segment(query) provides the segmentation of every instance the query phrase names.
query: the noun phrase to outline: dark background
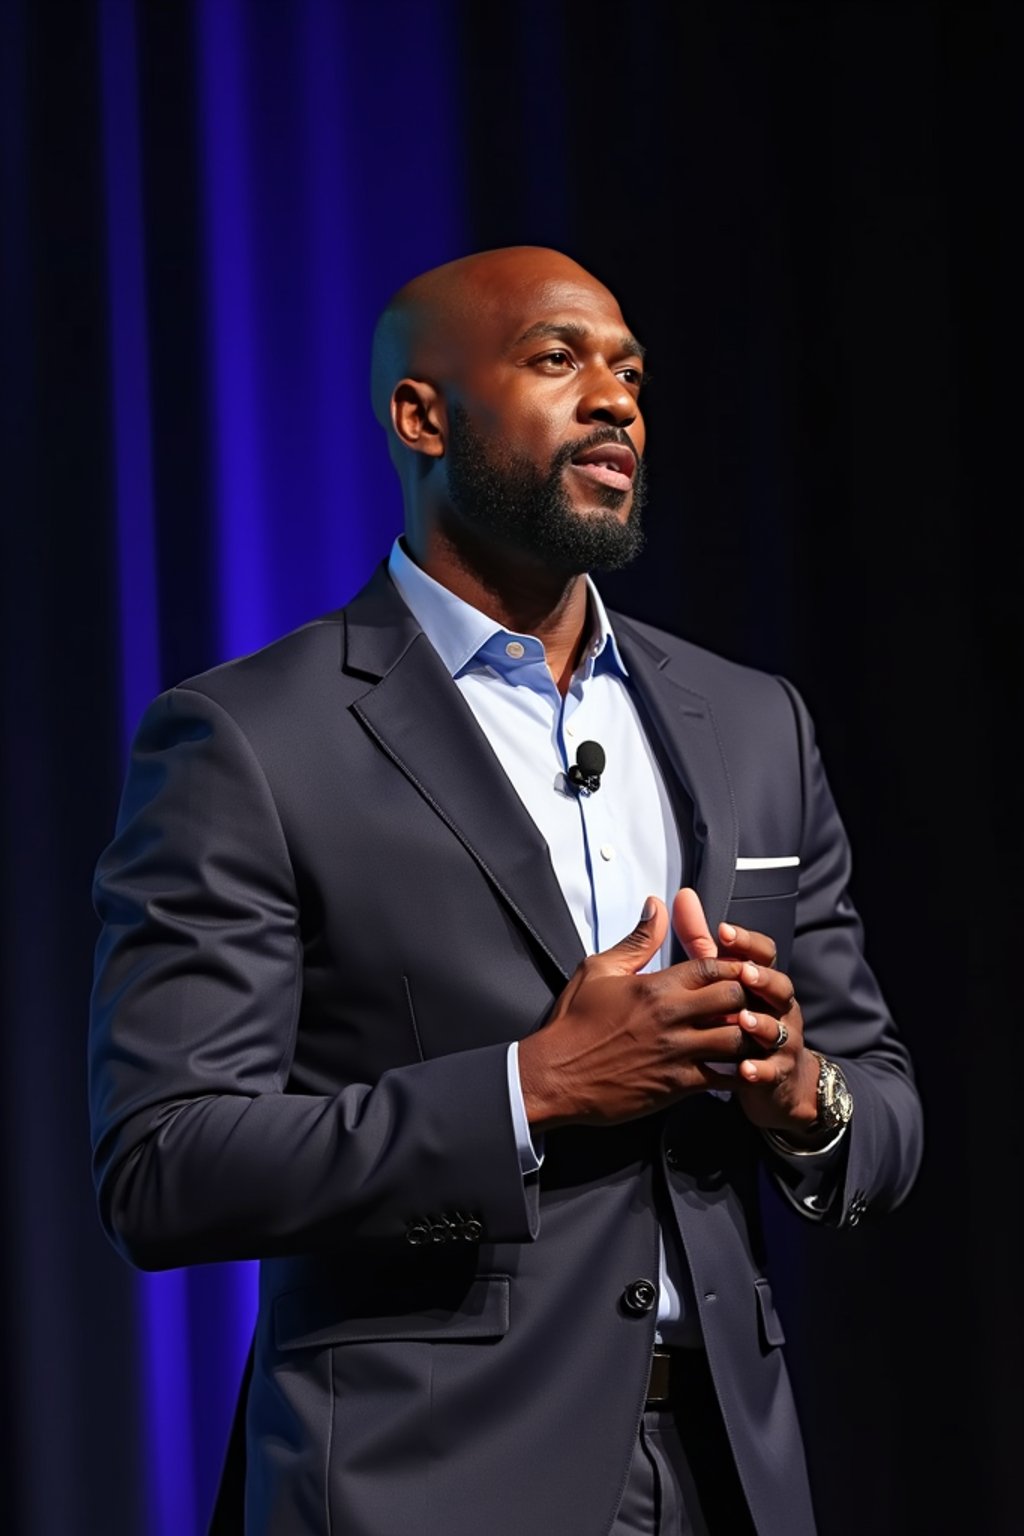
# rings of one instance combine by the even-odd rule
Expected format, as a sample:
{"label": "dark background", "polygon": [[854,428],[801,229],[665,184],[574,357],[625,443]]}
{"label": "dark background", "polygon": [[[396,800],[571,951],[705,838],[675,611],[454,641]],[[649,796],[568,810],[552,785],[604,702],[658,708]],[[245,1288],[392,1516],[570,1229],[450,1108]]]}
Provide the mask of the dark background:
{"label": "dark background", "polygon": [[[558,245],[607,282],[649,350],[650,546],[637,566],[601,583],[607,600],[738,659],[788,674],[807,698],[855,851],[854,886],[873,962],[914,1054],[927,1116],[927,1160],[917,1189],[899,1213],[843,1234],[773,1221],[779,1289],[824,1536],[1019,1531],[1023,1360],[1018,1292],[1021,843],[1015,718],[1020,702],[1021,318],[1022,8],[1015,4],[722,3],[349,5],[338,3],[7,3],[0,7],[3,743],[2,1379],[5,1529],[21,1536],[198,1536],[216,1474],[239,1362],[222,1337],[245,1332],[245,1282],[230,1274],[170,1277],[176,1311],[118,1258],[98,1228],[89,1169],[85,1042],[95,923],[88,898],[93,864],[113,826],[128,734],[148,694],[348,598],[399,530],[399,495],[368,406],[368,343],[376,310],[412,274],[466,250],[522,241]],[[174,1358],[190,1424],[161,1386],[154,1340]]]}

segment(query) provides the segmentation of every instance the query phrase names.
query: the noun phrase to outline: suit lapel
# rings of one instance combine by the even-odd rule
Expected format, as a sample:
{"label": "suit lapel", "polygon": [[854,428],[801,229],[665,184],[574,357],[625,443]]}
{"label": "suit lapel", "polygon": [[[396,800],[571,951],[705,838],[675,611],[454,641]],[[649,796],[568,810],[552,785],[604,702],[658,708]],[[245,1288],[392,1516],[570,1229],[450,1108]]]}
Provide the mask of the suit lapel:
{"label": "suit lapel", "polygon": [[[438,656],[399,597],[383,566],[345,611],[346,636],[344,670],[365,676],[370,686],[352,708],[383,749],[468,850],[520,920],[564,976],[570,976],[585,953],[552,867],[546,844]],[[624,617],[616,614],[611,621],[631,678],[671,765],[692,800],[694,811],[695,886],[713,931],[725,914],[734,884],[738,836],[736,809],[710,702],[673,673],[673,662]]]}
{"label": "suit lapel", "polygon": [[565,977],[571,976],[585,952],[551,865],[547,846],[439,657],[405,606],[382,568],[346,609],[345,671],[364,674],[373,685],[351,708],[391,759],[462,842],[520,920]]}
{"label": "suit lapel", "polygon": [[738,843],[738,825],[734,799],[709,700],[694,691],[673,674],[671,660],[619,614],[612,616],[614,631],[632,681],[658,733],[669,762],[687,790],[694,807],[695,866],[693,881],[713,933],[724,917],[733,889]]}

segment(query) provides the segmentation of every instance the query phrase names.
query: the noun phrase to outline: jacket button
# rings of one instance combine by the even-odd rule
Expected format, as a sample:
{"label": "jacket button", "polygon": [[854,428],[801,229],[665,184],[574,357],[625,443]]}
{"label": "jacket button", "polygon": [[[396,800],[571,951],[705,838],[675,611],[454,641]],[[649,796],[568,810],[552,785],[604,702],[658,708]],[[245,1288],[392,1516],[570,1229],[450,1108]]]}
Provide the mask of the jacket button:
{"label": "jacket button", "polygon": [[650,1280],[642,1278],[633,1281],[624,1290],[621,1300],[623,1308],[629,1313],[636,1316],[645,1315],[651,1311],[657,1301],[657,1288]]}
{"label": "jacket button", "polygon": [[669,1146],[665,1152],[665,1160],[668,1166],[673,1169],[679,1168],[682,1160],[680,1150],[674,1146]]}
{"label": "jacket button", "polygon": [[405,1236],[408,1243],[415,1246],[422,1245],[430,1240],[430,1229],[424,1222],[412,1222],[407,1228]]}

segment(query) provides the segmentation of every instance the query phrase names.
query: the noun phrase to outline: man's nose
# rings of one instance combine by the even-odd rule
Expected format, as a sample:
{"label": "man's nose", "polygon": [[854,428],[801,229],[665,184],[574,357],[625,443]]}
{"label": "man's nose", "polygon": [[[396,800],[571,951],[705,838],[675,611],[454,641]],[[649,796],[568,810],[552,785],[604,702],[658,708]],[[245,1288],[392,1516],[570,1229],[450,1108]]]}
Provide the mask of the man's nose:
{"label": "man's nose", "polygon": [[580,399],[579,412],[581,420],[627,427],[638,417],[639,408],[636,398],[625,385],[620,377],[610,369],[601,369],[597,375],[589,380],[586,388]]}

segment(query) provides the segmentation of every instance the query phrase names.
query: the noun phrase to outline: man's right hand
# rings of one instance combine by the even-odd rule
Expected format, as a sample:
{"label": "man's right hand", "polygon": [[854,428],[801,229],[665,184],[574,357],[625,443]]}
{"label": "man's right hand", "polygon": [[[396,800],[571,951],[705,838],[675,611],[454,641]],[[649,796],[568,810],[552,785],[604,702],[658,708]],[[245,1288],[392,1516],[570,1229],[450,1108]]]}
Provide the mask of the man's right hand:
{"label": "man's right hand", "polygon": [[561,994],[546,1025],[519,1043],[519,1073],[530,1126],[540,1133],[564,1124],[611,1124],[644,1116],[691,1092],[735,1088],[734,1074],[716,1072],[710,1062],[736,1063],[748,1045],[737,1016],[747,1003],[743,982],[757,979],[757,968],[748,962],[705,955],[653,973],[638,974],[660,949],[669,928],[666,904],[651,896],[635,929],[613,947],[583,960]]}

